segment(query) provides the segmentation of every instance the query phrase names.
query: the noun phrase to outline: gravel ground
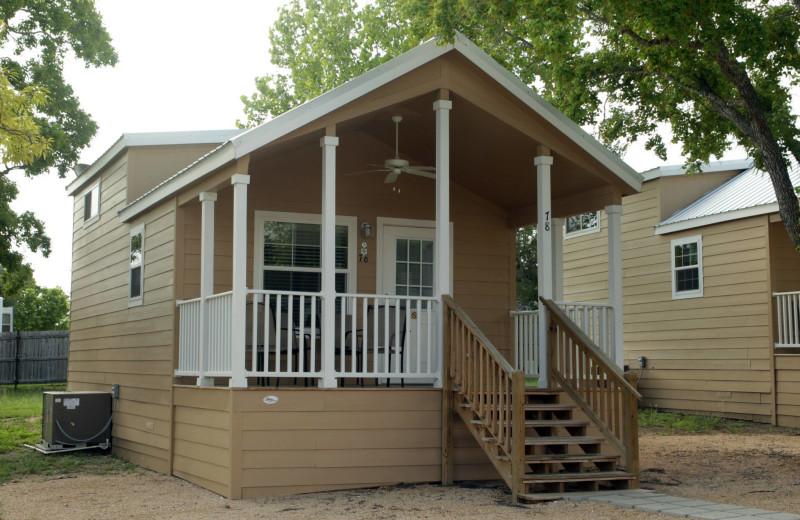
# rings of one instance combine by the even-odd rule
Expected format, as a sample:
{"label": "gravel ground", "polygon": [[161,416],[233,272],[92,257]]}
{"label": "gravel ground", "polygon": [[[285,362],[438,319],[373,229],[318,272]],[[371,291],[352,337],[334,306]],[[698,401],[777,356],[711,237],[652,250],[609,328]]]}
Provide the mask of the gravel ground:
{"label": "gravel ground", "polygon": [[[0,485],[0,504],[3,520],[67,518],[71,519],[138,518],[182,519],[251,518],[409,519],[413,518],[472,519],[516,519],[536,517],[549,520],[618,519],[668,520],[675,517],[623,509],[602,503],[561,501],[525,506],[511,506],[504,488],[495,485],[445,488],[433,485],[408,486],[324,493],[254,500],[230,501],[177,478],[146,473],[104,476],[82,475],[66,478],[32,478]],[[762,433],[666,436],[646,432],[641,436],[642,487],[674,495],[800,514],[800,437],[787,434]]]}

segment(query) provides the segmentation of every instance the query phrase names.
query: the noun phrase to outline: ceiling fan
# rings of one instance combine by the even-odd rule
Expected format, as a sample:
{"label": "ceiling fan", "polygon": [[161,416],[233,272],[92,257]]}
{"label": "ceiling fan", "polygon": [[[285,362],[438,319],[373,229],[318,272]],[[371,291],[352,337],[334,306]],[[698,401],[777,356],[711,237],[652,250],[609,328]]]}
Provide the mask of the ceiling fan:
{"label": "ceiling fan", "polygon": [[435,172],[435,168],[428,166],[410,166],[408,161],[399,157],[399,124],[404,118],[399,115],[394,115],[391,120],[395,123],[395,157],[386,160],[383,165],[373,164],[368,165],[382,167],[379,169],[351,173],[346,175],[352,175],[375,172],[388,172],[383,182],[386,184],[391,184],[396,182],[401,173],[420,176],[432,179],[436,179]]}

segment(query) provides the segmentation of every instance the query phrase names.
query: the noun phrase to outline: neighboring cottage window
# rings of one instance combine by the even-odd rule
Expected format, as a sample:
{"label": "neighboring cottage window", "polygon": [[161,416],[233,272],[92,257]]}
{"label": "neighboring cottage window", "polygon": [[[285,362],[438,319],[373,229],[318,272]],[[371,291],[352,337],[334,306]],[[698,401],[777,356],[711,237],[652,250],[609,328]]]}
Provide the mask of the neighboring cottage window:
{"label": "neighboring cottage window", "polygon": [[[316,292],[321,291],[321,227],[319,215],[257,212],[256,224],[263,232],[256,245],[257,261],[261,259],[261,288],[266,290]],[[355,262],[351,254],[354,250],[356,218],[338,217],[335,229],[335,263],[336,267],[335,282],[337,292],[350,292],[354,276]]]}
{"label": "neighboring cottage window", "polygon": [[144,226],[138,226],[131,230],[130,239],[130,255],[129,260],[130,264],[129,275],[129,305],[141,305],[143,294],[143,271],[144,249]]}
{"label": "neighboring cottage window", "polygon": [[98,182],[85,193],[84,198],[84,225],[90,224],[99,218],[100,196],[100,183]]}
{"label": "neighboring cottage window", "polygon": [[599,211],[574,216],[566,218],[565,232],[565,236],[570,237],[596,232],[600,230],[600,215]]}
{"label": "neighboring cottage window", "polygon": [[4,309],[0,306],[0,316],[2,316],[2,321],[0,324],[0,332],[12,332],[13,325],[12,316],[12,309]]}
{"label": "neighboring cottage window", "polygon": [[672,257],[672,283],[673,299],[699,297],[703,296],[702,249],[702,237],[698,235],[671,241]]}

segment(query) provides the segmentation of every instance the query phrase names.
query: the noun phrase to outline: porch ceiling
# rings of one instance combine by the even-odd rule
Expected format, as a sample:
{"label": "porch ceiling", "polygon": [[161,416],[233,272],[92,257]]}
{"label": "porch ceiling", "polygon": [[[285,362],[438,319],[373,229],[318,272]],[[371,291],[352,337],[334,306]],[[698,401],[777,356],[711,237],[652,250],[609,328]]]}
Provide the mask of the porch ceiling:
{"label": "porch ceiling", "polygon": [[[451,140],[451,180],[461,186],[511,213],[536,206],[536,169],[533,162],[539,142],[451,90],[453,106],[450,116]],[[414,165],[435,166],[435,116],[432,105],[436,93],[429,93],[424,95],[359,116],[337,124],[336,133],[341,139],[337,175],[345,175],[357,170],[342,167],[342,163],[363,165],[362,170],[375,169],[370,164],[381,164],[394,154],[395,132],[391,117],[396,114],[404,116],[400,128],[400,156]],[[560,207],[558,202],[591,190],[601,189],[614,184],[595,171],[577,163],[563,154],[551,150],[554,160],[552,171],[552,185],[553,211],[556,216],[564,216],[598,208],[592,207],[576,210],[575,204],[565,204]],[[302,149],[319,149],[320,130],[275,143],[252,153],[253,162],[271,159]],[[367,134],[384,145],[366,149],[348,147],[348,137],[357,133]],[[374,176],[382,182],[382,173],[376,172]],[[625,188],[615,184],[614,189],[622,192]],[[366,181],[370,174],[363,174]]]}

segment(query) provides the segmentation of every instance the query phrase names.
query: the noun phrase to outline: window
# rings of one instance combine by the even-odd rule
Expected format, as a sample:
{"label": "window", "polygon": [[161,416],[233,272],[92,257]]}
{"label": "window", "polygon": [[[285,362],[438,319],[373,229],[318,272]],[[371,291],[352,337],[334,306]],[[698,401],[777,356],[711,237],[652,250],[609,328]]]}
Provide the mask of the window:
{"label": "window", "polygon": [[100,195],[100,183],[98,182],[87,191],[84,196],[84,225],[88,225],[99,219]]}
{"label": "window", "polygon": [[566,218],[565,236],[576,236],[600,231],[600,211],[596,211]]}
{"label": "window", "polygon": [[672,257],[672,283],[673,299],[699,297],[703,297],[702,250],[702,237],[698,235],[671,241]]}
{"label": "window", "polygon": [[[256,285],[267,290],[317,292],[321,290],[321,219],[319,215],[267,212],[256,212],[256,262],[261,262],[262,267],[256,275]],[[335,232],[336,292],[355,292],[355,281],[356,219],[352,217],[337,217]]]}
{"label": "window", "polygon": [[144,226],[137,226],[131,230],[130,241],[129,298],[129,306],[138,305],[142,305],[143,291],[143,272],[144,250]]}
{"label": "window", "polygon": [[13,308],[4,308],[0,305],[0,316],[2,317],[2,321],[0,323],[0,332],[13,332]]}
{"label": "window", "polygon": [[433,240],[410,238],[396,238],[396,294],[414,296],[431,296],[433,292],[433,264],[434,244]]}

